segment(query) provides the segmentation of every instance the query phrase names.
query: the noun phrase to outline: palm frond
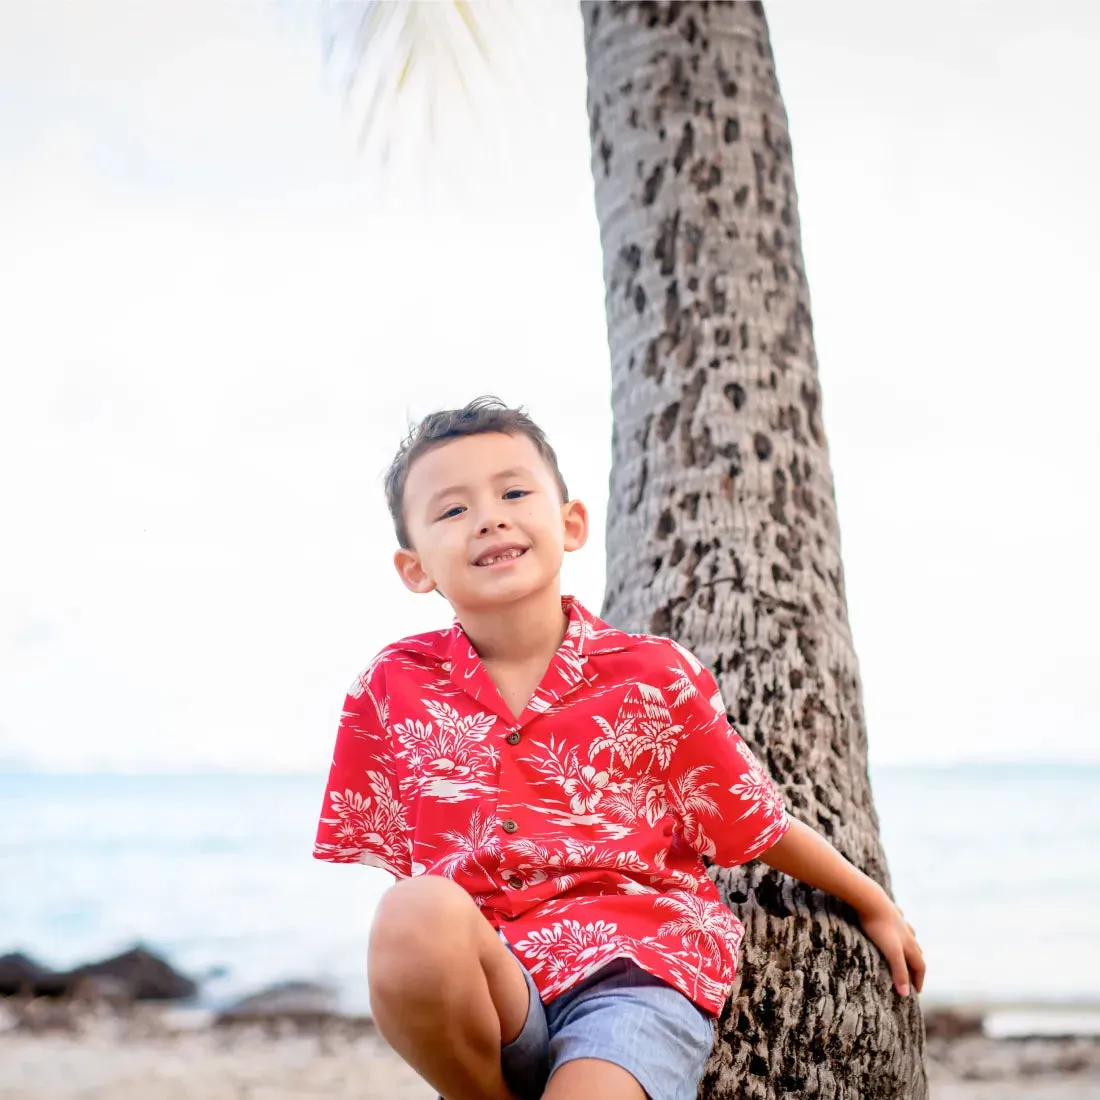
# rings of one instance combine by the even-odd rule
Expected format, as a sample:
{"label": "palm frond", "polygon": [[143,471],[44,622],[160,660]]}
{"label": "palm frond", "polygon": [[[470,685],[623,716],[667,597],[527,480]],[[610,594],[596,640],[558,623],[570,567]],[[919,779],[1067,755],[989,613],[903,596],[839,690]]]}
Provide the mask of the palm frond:
{"label": "palm frond", "polygon": [[360,149],[378,149],[383,163],[389,160],[399,135],[419,146],[423,134],[435,141],[441,118],[459,101],[469,108],[474,105],[473,80],[490,72],[495,62],[489,44],[489,27],[499,31],[506,21],[502,16],[511,10],[511,4],[471,3],[467,0],[333,0],[326,14],[325,58],[341,70],[345,105],[358,117]]}

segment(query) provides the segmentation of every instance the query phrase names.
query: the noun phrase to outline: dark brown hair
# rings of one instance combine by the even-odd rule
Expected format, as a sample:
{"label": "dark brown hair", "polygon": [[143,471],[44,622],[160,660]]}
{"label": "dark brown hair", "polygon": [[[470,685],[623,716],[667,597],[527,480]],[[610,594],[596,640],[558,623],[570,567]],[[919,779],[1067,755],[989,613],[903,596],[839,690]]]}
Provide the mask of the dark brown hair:
{"label": "dark brown hair", "polygon": [[554,451],[543,432],[522,408],[511,408],[495,397],[483,396],[473,400],[461,409],[439,411],[428,415],[413,428],[401,445],[386,474],[385,487],[387,501],[400,547],[409,548],[410,541],[403,514],[403,499],[409,468],[416,459],[439,445],[460,437],[491,433],[499,433],[516,436],[521,435],[530,439],[552,472],[564,502],[570,498]]}

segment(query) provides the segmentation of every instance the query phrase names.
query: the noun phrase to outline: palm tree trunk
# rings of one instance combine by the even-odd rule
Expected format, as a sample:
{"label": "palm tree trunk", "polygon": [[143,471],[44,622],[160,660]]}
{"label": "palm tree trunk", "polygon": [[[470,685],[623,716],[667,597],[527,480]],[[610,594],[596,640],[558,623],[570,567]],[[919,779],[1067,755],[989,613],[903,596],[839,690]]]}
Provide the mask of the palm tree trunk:
{"label": "palm tree trunk", "polygon": [[[582,3],[588,68],[593,173],[605,261],[606,305],[612,362],[614,427],[605,615],[618,626],[673,636],[695,651],[716,673],[733,720],[781,786],[791,809],[888,889],[888,879],[868,778],[860,680],[848,624],[833,485],[825,439],[787,123],[762,6],[754,3],[630,3]],[[839,904],[759,866],[712,872],[746,927],[741,985],[721,1023],[718,1045],[704,1078],[703,1095],[721,1097],[925,1098],[919,1006],[893,994],[887,967]]]}

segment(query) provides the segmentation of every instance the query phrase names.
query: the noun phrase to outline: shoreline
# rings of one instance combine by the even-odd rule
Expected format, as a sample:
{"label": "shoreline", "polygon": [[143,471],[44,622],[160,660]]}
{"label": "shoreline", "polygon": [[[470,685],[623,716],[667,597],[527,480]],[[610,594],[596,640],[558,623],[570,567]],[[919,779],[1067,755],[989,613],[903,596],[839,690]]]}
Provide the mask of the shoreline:
{"label": "shoreline", "polygon": [[[255,1100],[431,1100],[435,1094],[382,1040],[369,1017],[324,1011],[264,1012],[219,1016],[209,1010],[172,1003],[134,1003],[123,1005],[38,999],[0,1002],[0,1095],[9,1100],[228,1100],[245,1095]],[[975,1016],[942,1015],[929,1008],[926,1060],[931,1100],[1097,1100],[1100,1096],[1100,1035],[1069,1038],[994,1038],[970,1030],[958,1036],[947,1035],[953,1022],[972,1029]]]}
{"label": "shoreline", "polygon": [[[1024,1042],[1035,1039],[1100,1039],[1100,1001],[1040,1002],[971,1002],[953,1003],[937,1002],[920,1005],[930,1037],[956,1038],[969,1034],[980,1034],[987,1039],[1000,1042]],[[198,999],[194,1002],[176,1003],[168,1010],[180,1030],[200,1030],[205,1027],[214,1027],[229,1005],[204,1003]],[[371,1013],[337,1007],[325,1013],[341,1025],[350,1028],[374,1029]],[[285,1018],[294,1019],[293,1012]]]}
{"label": "shoreline", "polygon": [[[298,980],[281,981],[228,1004],[209,996],[208,975],[194,980],[138,944],[123,954],[57,973],[21,954],[0,957],[0,1095],[6,1100],[225,1100],[246,1095],[252,1100],[431,1100],[436,1094],[383,1042],[369,1014],[343,1002],[338,985]],[[1100,1100],[1100,999],[1091,998],[921,999],[926,1035],[926,1064],[931,1100]]]}

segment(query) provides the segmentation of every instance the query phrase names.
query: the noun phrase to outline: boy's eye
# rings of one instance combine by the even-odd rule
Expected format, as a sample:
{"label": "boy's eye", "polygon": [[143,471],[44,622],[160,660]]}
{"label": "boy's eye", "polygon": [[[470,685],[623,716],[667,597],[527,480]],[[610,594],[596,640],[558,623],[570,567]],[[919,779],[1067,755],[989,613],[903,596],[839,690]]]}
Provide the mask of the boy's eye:
{"label": "boy's eye", "polygon": [[451,518],[460,514],[464,510],[463,506],[455,505],[443,512],[440,518],[443,519]]}
{"label": "boy's eye", "polygon": [[507,491],[504,495],[504,499],[518,499],[528,495],[528,490],[514,489]]}

